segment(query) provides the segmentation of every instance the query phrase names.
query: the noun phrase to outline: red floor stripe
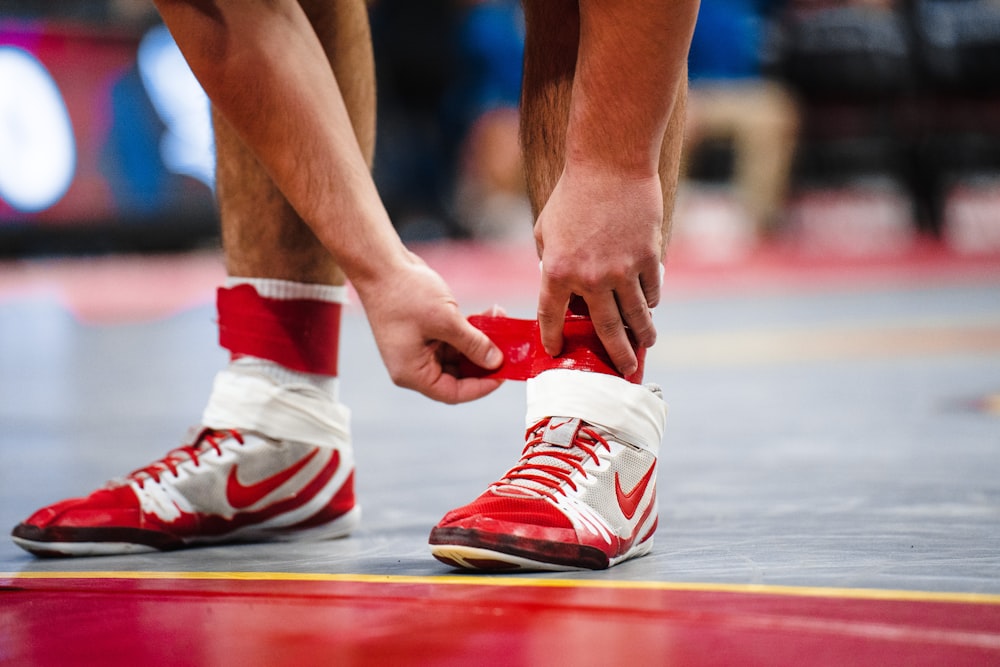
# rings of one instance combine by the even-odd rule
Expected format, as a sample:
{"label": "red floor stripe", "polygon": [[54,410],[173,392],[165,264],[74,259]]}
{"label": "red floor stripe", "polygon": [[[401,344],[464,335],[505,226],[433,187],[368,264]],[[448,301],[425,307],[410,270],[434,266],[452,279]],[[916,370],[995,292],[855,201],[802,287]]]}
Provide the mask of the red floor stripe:
{"label": "red floor stripe", "polygon": [[230,578],[161,578],[0,578],[0,658],[5,664],[32,665],[101,664],[276,665],[327,664],[370,665],[423,664],[448,665],[723,665],[742,664],[797,665],[977,665],[1000,664],[1000,598],[967,596],[841,594],[814,589],[760,592],[628,585],[547,584],[538,580],[503,579],[501,585],[449,578],[438,581],[416,578],[300,579]]}

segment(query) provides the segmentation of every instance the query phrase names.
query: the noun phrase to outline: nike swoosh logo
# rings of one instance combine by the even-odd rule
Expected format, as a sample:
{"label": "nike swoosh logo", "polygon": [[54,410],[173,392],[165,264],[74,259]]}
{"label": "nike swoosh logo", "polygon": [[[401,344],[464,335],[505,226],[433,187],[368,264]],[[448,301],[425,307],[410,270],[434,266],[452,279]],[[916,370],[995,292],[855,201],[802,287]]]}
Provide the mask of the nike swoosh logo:
{"label": "nike swoosh logo", "polygon": [[615,473],[615,489],[617,500],[622,511],[627,520],[631,520],[634,516],[647,487],[651,480],[655,471],[655,461],[650,467],[648,471],[632,490],[626,493],[621,486],[618,472]]}
{"label": "nike swoosh logo", "polygon": [[226,495],[227,500],[234,509],[243,509],[256,503],[290,479],[307,465],[315,456],[319,450],[315,448],[311,453],[291,466],[277,473],[258,482],[248,485],[244,485],[238,480],[236,464],[231,469],[227,480]]}

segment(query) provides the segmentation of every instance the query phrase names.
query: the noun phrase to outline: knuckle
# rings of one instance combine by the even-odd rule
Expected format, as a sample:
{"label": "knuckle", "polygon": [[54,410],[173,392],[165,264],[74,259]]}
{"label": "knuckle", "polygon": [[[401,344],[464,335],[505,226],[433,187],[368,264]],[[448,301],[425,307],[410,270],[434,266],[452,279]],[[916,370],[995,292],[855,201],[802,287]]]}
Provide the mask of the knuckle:
{"label": "knuckle", "polygon": [[627,310],[623,311],[623,315],[628,322],[633,323],[633,327],[639,325],[644,328],[648,325],[646,316],[648,312],[646,302],[639,302],[629,307]]}
{"label": "knuckle", "polygon": [[390,371],[390,378],[394,385],[403,388],[411,388],[407,377],[404,373]]}
{"label": "knuckle", "polygon": [[634,330],[634,336],[637,343],[643,347],[651,347],[655,344],[657,337],[657,333],[653,325],[639,330]]}
{"label": "knuckle", "polygon": [[414,389],[418,383],[415,381],[414,374],[406,366],[398,364],[386,365],[389,373],[390,380],[398,387],[409,389]]}
{"label": "knuckle", "polygon": [[472,335],[465,348],[464,352],[465,356],[473,359],[477,361],[485,360],[492,347],[492,343],[488,337],[476,335]]}
{"label": "knuckle", "polygon": [[634,365],[631,351],[610,355],[609,355],[616,368],[620,370],[624,370],[631,369]]}
{"label": "knuckle", "polygon": [[593,293],[606,291],[625,281],[626,272],[619,267],[598,271],[593,271],[581,276],[581,284],[586,291]]}
{"label": "knuckle", "polygon": [[593,320],[594,327],[599,337],[603,340],[611,337],[619,331],[623,327],[621,322],[618,318],[606,317]]}
{"label": "knuckle", "polygon": [[537,311],[537,318],[543,330],[548,330],[561,325],[565,318],[565,307],[559,308],[554,308],[547,305],[544,306],[540,305]]}
{"label": "knuckle", "polygon": [[553,316],[553,311],[549,307],[545,306],[540,306],[537,310],[537,319],[541,322],[545,323],[550,322],[554,319]]}
{"label": "knuckle", "polygon": [[630,327],[633,334],[638,340],[643,341],[651,337],[655,337],[655,329],[651,322],[641,322]]}

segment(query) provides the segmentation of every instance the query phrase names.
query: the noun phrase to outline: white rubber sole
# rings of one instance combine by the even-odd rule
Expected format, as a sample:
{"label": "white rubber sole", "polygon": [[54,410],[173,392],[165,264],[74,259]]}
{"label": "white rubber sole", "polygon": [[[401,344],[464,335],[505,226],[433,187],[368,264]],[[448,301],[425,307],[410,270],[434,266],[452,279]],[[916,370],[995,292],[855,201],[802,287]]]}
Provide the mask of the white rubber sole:
{"label": "white rubber sole", "polygon": [[[556,572],[589,571],[590,568],[561,565],[531,559],[482,548],[459,545],[447,545],[435,544],[430,546],[432,554],[437,558],[450,561],[465,569],[484,572],[549,571]],[[651,552],[654,540],[650,538],[623,555],[609,560],[608,568],[625,561],[643,556]],[[496,566],[481,565],[485,563],[499,563]]]}
{"label": "white rubber sole", "polygon": [[13,542],[25,550],[37,555],[76,557],[122,555],[158,552],[156,548],[146,545],[123,542],[41,542],[12,536]]}

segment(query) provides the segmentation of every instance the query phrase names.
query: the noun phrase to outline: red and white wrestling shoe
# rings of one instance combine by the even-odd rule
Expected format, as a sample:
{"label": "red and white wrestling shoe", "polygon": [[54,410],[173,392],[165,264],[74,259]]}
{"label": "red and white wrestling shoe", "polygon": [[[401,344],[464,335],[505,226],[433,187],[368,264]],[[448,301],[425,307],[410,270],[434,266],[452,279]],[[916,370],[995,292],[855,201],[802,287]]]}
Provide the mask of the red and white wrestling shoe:
{"label": "red and white wrestling shoe", "polygon": [[633,384],[617,376],[576,370],[553,369],[528,380],[528,417],[527,442],[519,463],[470,504],[448,513],[430,534],[431,551],[438,560],[455,567],[476,570],[568,570],[603,569],[650,552],[657,523],[656,478],[657,457],[667,410],[658,386]]}
{"label": "red and white wrestling shoe", "polygon": [[[287,541],[324,539],[344,536],[357,526],[361,514],[354,497],[354,459],[348,431],[349,415],[345,407],[306,387],[284,388],[261,376],[225,370],[217,376],[213,398],[204,418],[208,426],[195,433],[191,443],[83,498],[66,500],[42,509],[14,528],[12,538],[19,546],[39,556],[91,556],[172,550],[196,545],[246,541]],[[251,413],[265,430],[227,427],[227,395],[239,394],[241,406],[257,405]]]}

